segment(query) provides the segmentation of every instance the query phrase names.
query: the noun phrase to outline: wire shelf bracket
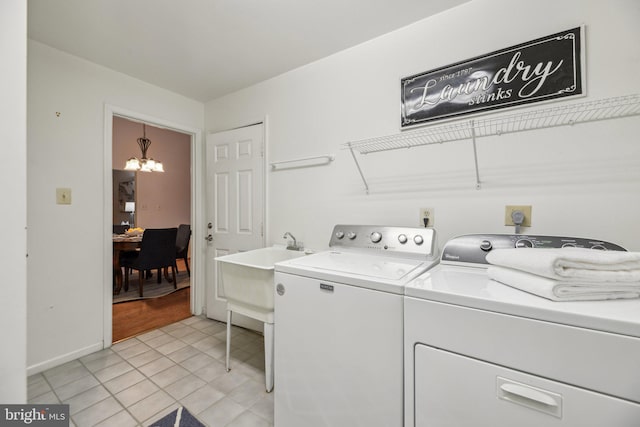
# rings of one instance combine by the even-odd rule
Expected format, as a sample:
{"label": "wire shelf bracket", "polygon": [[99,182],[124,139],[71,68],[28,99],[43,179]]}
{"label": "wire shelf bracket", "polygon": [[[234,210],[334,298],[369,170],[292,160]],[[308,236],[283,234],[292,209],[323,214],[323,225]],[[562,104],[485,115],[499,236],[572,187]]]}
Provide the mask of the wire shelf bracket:
{"label": "wire shelf bracket", "polygon": [[342,149],[349,149],[365,187],[365,191],[369,195],[369,187],[355,152],[366,154],[462,140],[471,140],[474,154],[475,167],[476,189],[480,189],[481,185],[476,142],[477,138],[563,126],[571,126],[577,124],[640,115],[640,94],[627,95],[528,111],[504,116],[483,118],[464,122],[454,122],[436,126],[429,126],[394,134],[349,142],[342,144]]}

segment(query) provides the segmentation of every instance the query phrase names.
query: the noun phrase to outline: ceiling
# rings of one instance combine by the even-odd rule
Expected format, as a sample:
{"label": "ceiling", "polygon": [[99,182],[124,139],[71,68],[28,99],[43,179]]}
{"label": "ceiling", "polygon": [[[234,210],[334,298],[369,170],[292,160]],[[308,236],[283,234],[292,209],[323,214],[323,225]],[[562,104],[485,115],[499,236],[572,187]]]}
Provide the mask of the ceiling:
{"label": "ceiling", "polygon": [[28,34],[29,38],[190,98],[205,102],[265,80],[461,4],[469,0],[28,0]]}

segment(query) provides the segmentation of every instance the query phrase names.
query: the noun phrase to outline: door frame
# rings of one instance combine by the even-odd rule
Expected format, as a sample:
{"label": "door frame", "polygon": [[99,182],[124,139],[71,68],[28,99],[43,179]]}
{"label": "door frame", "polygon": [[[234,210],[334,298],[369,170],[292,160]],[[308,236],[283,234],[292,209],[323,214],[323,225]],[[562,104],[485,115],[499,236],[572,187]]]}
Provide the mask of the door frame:
{"label": "door frame", "polygon": [[203,252],[206,248],[204,244],[204,235],[201,230],[206,230],[206,226],[202,225],[204,208],[200,195],[203,194],[203,155],[202,130],[168,121],[164,119],[133,111],[117,106],[105,103],[104,118],[104,139],[103,143],[104,151],[103,206],[103,291],[103,349],[112,346],[112,306],[113,302],[112,287],[113,273],[112,262],[112,216],[113,212],[112,163],[112,153],[113,117],[117,116],[136,121],[142,121],[156,127],[168,129],[190,135],[191,139],[191,217],[192,237],[191,241],[192,273],[191,297],[190,306],[192,314],[198,315],[203,312],[205,294]]}

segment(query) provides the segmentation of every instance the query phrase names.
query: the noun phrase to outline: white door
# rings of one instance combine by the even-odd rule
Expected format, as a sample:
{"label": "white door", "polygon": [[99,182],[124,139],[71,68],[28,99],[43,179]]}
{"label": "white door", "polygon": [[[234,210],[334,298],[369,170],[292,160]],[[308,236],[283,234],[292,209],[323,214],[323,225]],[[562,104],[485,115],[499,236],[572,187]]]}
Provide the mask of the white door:
{"label": "white door", "polygon": [[[226,302],[219,278],[218,266],[214,259],[218,256],[264,247],[264,157],[263,124],[259,124],[207,135],[206,146],[206,198],[208,235],[206,277],[206,309],[207,317],[226,322]],[[234,323],[253,328],[262,328],[261,324],[236,314]]]}

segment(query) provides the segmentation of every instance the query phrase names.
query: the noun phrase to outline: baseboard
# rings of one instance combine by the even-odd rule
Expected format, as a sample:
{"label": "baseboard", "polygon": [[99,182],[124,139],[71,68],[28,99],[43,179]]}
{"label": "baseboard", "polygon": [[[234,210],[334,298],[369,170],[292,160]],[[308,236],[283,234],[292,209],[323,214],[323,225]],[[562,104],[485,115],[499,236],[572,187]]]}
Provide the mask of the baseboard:
{"label": "baseboard", "polygon": [[103,349],[103,343],[101,341],[81,349],[38,363],[27,367],[27,377],[61,365],[68,362],[79,358]]}

